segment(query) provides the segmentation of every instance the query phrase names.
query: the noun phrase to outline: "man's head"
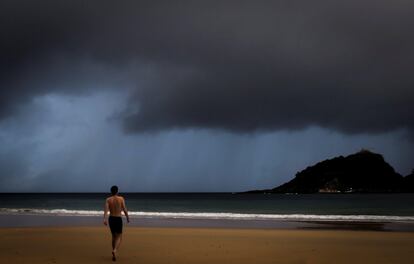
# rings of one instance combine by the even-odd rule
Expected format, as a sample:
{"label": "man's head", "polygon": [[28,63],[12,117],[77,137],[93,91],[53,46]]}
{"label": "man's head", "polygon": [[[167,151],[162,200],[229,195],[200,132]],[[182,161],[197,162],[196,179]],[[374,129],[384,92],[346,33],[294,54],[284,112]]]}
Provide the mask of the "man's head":
{"label": "man's head", "polygon": [[111,187],[111,191],[112,195],[116,195],[118,192],[118,187],[115,185]]}

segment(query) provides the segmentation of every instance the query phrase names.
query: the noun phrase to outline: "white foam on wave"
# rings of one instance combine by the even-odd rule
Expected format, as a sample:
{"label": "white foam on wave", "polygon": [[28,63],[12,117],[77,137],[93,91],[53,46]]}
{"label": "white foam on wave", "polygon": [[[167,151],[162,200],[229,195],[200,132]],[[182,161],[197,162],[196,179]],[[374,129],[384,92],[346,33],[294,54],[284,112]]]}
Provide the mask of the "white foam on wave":
{"label": "white foam on wave", "polygon": [[[218,219],[241,220],[267,220],[290,221],[338,221],[361,222],[410,222],[414,223],[414,216],[377,215],[328,215],[306,214],[255,214],[239,213],[217,212],[137,212],[132,211],[128,213],[131,217],[154,218],[193,219]],[[13,208],[0,208],[0,214],[19,214],[42,215],[80,216],[102,216],[102,211],[92,210],[79,210],[57,209],[44,209],[22,208],[17,209]]]}

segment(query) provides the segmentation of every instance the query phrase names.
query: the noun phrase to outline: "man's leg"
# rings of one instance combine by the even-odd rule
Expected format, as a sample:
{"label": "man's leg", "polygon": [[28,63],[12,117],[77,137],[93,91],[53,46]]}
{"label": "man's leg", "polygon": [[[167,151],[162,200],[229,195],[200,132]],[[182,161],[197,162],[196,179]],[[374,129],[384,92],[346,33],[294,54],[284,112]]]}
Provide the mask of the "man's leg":
{"label": "man's leg", "polygon": [[116,257],[115,253],[116,251],[115,247],[116,243],[117,234],[113,233],[112,236],[112,260],[115,261],[116,261]]}
{"label": "man's leg", "polygon": [[122,240],[122,233],[114,233],[112,237],[112,260],[115,261],[116,261],[116,252],[119,247]]}
{"label": "man's leg", "polygon": [[122,239],[122,233],[118,234],[116,234],[115,245],[114,249],[116,250],[114,251],[118,250],[119,247],[121,243]]}
{"label": "man's leg", "polygon": [[112,250],[114,251],[115,250],[115,246],[116,238],[117,234],[112,234]]}

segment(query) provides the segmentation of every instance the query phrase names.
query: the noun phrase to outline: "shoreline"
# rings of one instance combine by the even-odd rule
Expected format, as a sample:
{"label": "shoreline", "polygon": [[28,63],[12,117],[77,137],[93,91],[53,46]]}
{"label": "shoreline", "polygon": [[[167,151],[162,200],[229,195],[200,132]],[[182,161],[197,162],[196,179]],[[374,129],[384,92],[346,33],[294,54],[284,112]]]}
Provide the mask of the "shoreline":
{"label": "shoreline", "polygon": [[[124,219],[124,225],[133,227],[176,228],[212,228],[235,229],[264,229],[287,230],[341,230],[364,231],[399,232],[414,232],[414,223],[410,222],[386,222],[380,221],[376,222],[370,221],[311,221],[275,220],[253,220],[223,219],[199,219],[177,218],[145,218],[133,217],[128,225]],[[41,215],[19,214],[0,214],[0,228],[19,228],[23,227],[27,228],[46,227],[96,227],[103,226],[103,218],[98,216]]]}

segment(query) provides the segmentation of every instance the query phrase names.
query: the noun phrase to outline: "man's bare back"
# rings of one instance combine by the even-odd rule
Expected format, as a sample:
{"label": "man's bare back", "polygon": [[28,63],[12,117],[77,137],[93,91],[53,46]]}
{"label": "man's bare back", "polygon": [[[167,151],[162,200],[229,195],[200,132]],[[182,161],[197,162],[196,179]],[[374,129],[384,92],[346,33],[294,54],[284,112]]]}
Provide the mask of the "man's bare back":
{"label": "man's bare back", "polygon": [[106,199],[106,202],[108,206],[109,211],[111,216],[122,216],[122,211],[126,211],[125,206],[125,201],[123,197],[121,196],[115,195]]}

